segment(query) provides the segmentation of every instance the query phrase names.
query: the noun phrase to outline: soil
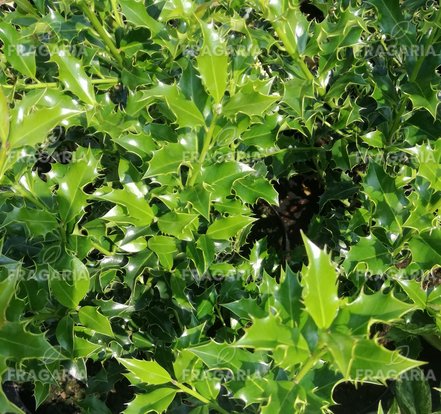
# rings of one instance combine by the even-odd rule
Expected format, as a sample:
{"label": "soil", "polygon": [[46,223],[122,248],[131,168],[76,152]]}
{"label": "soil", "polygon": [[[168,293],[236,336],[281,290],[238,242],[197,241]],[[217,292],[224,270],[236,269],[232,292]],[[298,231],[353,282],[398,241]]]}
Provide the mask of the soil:
{"label": "soil", "polygon": [[[4,382],[3,388],[8,399],[19,407],[27,414],[80,414],[85,411],[77,404],[86,398],[87,388],[85,384],[71,377],[58,387],[52,387],[48,399],[36,410],[33,393],[34,389],[32,383],[24,383]],[[100,394],[109,409],[115,414],[119,414],[126,408],[126,404],[133,399],[134,393],[134,389],[126,378],[124,378],[115,383],[110,391]],[[88,363],[88,372],[92,374],[102,365]]]}
{"label": "soil", "polygon": [[6,396],[27,414],[82,414],[81,408],[77,406],[76,402],[84,399],[84,385],[72,378],[64,383],[59,387],[52,387],[48,400],[36,410],[33,394],[33,387],[31,383],[18,383],[8,382],[3,385]]}

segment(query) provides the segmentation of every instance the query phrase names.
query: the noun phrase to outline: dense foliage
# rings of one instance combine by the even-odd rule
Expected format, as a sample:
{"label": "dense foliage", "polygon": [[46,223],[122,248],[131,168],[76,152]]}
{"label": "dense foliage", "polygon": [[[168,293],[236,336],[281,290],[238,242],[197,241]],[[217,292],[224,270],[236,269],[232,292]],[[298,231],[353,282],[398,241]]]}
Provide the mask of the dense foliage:
{"label": "dense foliage", "polygon": [[[256,0],[252,1],[143,0],[19,0],[0,6],[0,266],[0,365],[5,391],[0,392],[0,413],[19,413],[65,402],[64,412],[145,414],[150,413],[331,413],[335,386],[346,381],[387,385],[390,396],[370,409],[375,412],[426,414],[440,409],[437,378],[420,362],[420,352],[425,343],[441,351],[440,223],[441,191],[441,121],[440,117],[441,11],[438,2],[422,0]],[[31,388],[35,401],[26,404],[6,391],[9,384]]]}

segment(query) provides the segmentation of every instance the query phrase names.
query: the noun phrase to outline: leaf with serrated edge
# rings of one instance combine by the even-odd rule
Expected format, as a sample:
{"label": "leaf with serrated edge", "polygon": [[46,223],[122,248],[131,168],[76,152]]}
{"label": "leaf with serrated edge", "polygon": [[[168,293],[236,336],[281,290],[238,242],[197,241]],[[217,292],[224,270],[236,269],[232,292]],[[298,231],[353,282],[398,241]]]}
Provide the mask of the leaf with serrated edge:
{"label": "leaf with serrated edge", "polygon": [[332,323],[337,313],[339,306],[339,302],[337,294],[337,272],[335,267],[331,261],[330,255],[321,250],[302,233],[302,237],[304,242],[308,258],[309,264],[302,269],[302,283],[303,289],[302,296],[307,311],[311,316],[316,324],[321,329],[327,329]]}

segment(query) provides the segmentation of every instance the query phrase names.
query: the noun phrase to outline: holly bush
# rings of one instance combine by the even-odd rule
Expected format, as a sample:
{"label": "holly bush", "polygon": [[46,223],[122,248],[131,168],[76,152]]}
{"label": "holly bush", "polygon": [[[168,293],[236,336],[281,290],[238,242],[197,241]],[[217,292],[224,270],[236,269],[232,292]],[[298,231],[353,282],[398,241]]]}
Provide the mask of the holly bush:
{"label": "holly bush", "polygon": [[[335,412],[333,393],[343,383],[387,385],[391,396],[370,408],[379,413],[431,413],[439,407],[439,378],[428,378],[426,361],[419,356],[424,345],[441,351],[440,223],[441,191],[440,88],[441,10],[438,2],[422,0],[225,0],[213,1],[191,0],[19,0],[0,3],[0,255],[0,369],[4,385],[0,398],[1,413],[43,412],[59,394],[74,412],[93,413],[304,413]],[[32,390],[33,402],[11,397],[10,385]],[[65,385],[74,383],[79,390],[68,399]]]}

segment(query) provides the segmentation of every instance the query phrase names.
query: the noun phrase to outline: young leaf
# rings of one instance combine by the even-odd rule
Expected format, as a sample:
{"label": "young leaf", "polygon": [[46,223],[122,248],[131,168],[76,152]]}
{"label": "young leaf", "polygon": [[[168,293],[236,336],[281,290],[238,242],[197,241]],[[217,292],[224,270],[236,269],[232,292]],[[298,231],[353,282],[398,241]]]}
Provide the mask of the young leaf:
{"label": "young leaf", "polygon": [[235,117],[239,112],[250,116],[263,116],[268,109],[277,102],[281,98],[278,96],[270,96],[254,91],[246,93],[241,91],[236,94],[224,105],[222,113],[228,117]]}
{"label": "young leaf", "polygon": [[105,316],[98,312],[96,308],[92,306],[84,306],[79,310],[78,315],[81,323],[86,327],[92,330],[110,337],[114,336],[109,320]]}
{"label": "young leaf", "polygon": [[57,64],[59,69],[59,78],[66,88],[72,92],[84,102],[90,105],[96,105],[96,101],[94,89],[92,84],[85,72],[80,60],[67,54],[67,52],[58,50],[51,53],[51,60]]}
{"label": "young leaf", "polygon": [[171,377],[168,372],[155,361],[149,361],[133,359],[128,359],[120,358],[117,360],[142,382],[149,384],[156,385],[164,384],[173,381]]}
{"label": "young leaf", "polygon": [[207,236],[213,239],[218,240],[227,240],[234,236],[241,230],[247,226],[255,221],[256,219],[250,217],[240,216],[233,216],[231,217],[221,218],[217,220],[212,224],[211,224],[207,230]]}
{"label": "young leaf", "polygon": [[163,387],[148,392],[143,394],[137,394],[134,399],[129,403],[123,413],[126,414],[143,414],[148,413],[153,411],[157,413],[161,413],[165,412],[173,400],[178,390],[171,388]]}
{"label": "young leaf", "polygon": [[64,175],[59,181],[59,187],[57,193],[57,197],[59,205],[59,212],[60,216],[66,224],[70,222],[83,213],[88,195],[83,191],[83,187],[94,180],[97,176],[98,172],[98,162],[91,151],[83,152],[83,158],[78,161],[71,164]]}
{"label": "young leaf", "polygon": [[228,71],[228,58],[226,44],[216,31],[213,23],[207,24],[203,22],[200,22],[203,38],[203,43],[202,48],[197,58],[198,68],[204,85],[208,92],[213,98],[215,103],[218,104],[222,99],[227,85]]}
{"label": "young leaf", "polygon": [[157,34],[162,30],[163,26],[162,24],[150,16],[147,12],[143,0],[118,0],[118,1],[127,20],[137,26],[146,27],[151,31],[153,36]]}
{"label": "young leaf", "polygon": [[76,106],[71,102],[69,106],[63,106],[63,103],[57,103],[55,107],[37,109],[27,116],[23,118],[23,114],[19,111],[15,111],[15,116],[12,117],[9,141],[12,148],[18,148],[26,145],[33,146],[40,142],[44,142],[51,131],[61,123],[83,112],[84,111]]}
{"label": "young leaf", "polygon": [[326,329],[330,327],[337,313],[339,306],[339,302],[337,294],[337,271],[331,260],[330,255],[321,250],[314,244],[302,233],[302,237],[304,242],[308,258],[308,266],[304,266],[302,270],[302,283],[303,289],[302,296],[307,311],[311,316],[316,324],[321,329]]}
{"label": "young leaf", "polygon": [[2,87],[0,85],[0,142],[3,148],[4,144],[5,146],[9,135],[10,124],[9,113],[9,106],[8,101],[5,95]]}
{"label": "young leaf", "polygon": [[85,265],[76,257],[65,255],[56,266],[61,270],[58,271],[50,267],[49,270],[49,284],[50,290],[56,299],[64,306],[71,309],[75,309],[87,293],[90,285],[90,278],[89,273]]}
{"label": "young leaf", "polygon": [[24,39],[11,23],[5,21],[0,23],[0,40],[4,43],[3,52],[6,56],[8,61],[14,68],[26,76],[34,79],[36,75],[36,70],[35,47]]}

